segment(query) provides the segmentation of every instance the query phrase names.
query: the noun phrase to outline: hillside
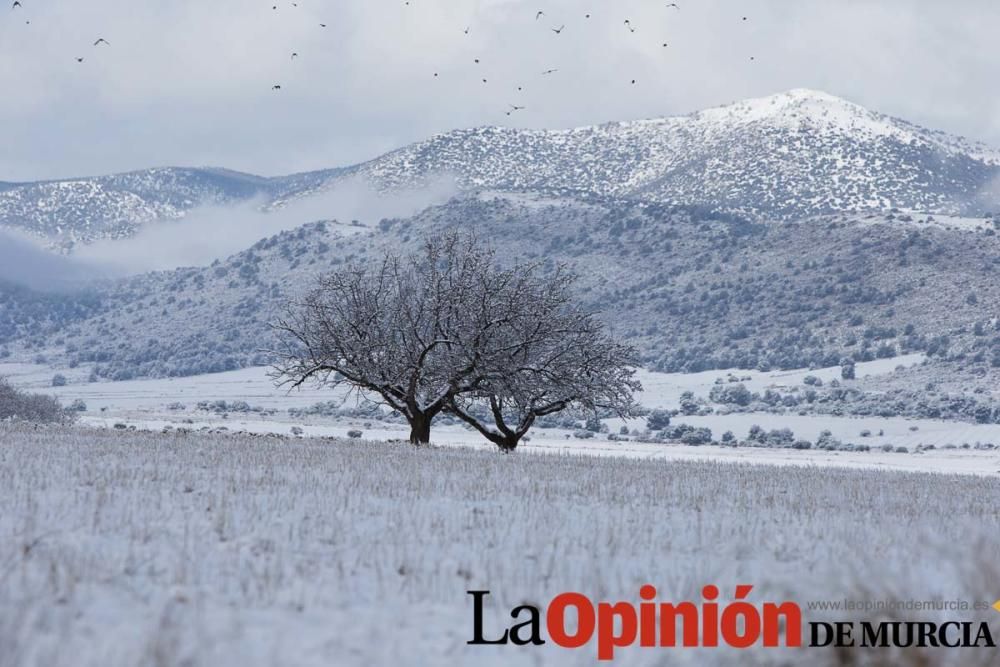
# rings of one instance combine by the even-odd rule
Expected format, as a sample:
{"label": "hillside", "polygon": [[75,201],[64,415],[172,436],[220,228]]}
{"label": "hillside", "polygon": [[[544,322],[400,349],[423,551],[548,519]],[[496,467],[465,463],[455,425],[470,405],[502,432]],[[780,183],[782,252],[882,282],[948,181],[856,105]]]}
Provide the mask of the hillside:
{"label": "hillside", "polygon": [[157,169],[105,177],[0,186],[0,226],[18,227],[63,244],[129,236],[143,223],[179,217],[200,204],[236,202],[259,198],[264,207],[321,192],[348,178],[362,177],[380,189],[412,187],[441,174],[451,175],[467,190],[533,191],[570,196],[636,197],[673,206],[686,206],[731,213],[753,220],[789,220],[838,212],[901,210],[936,214],[980,215],[1000,208],[1000,152],[966,140],[918,127],[821,92],[800,89],[678,117],[623,122],[559,131],[486,127],[445,133],[355,166],[270,179],[216,169]]}
{"label": "hillside", "polygon": [[581,299],[601,312],[620,333],[638,345],[649,368],[670,371],[696,371],[714,368],[794,368],[836,365],[844,356],[863,360],[919,350],[966,367],[966,375],[983,375],[1000,362],[1000,338],[995,331],[1000,308],[1000,242],[991,226],[969,231],[893,214],[824,216],[797,223],[767,224],[642,201],[594,197],[574,200],[496,193],[462,197],[408,219],[386,220],[368,233],[345,235],[332,223],[310,224],[256,243],[254,247],[209,267],[177,269],[104,284],[55,322],[50,310],[34,307],[28,293],[19,292],[18,326],[0,332],[0,345],[19,359],[41,355],[51,362],[96,370],[95,376],[115,379],[214,372],[267,362],[268,326],[286,298],[306,290],[315,275],[391,247],[413,246],[423,235],[455,225],[472,226],[495,242],[504,257],[568,262],[581,274]]}

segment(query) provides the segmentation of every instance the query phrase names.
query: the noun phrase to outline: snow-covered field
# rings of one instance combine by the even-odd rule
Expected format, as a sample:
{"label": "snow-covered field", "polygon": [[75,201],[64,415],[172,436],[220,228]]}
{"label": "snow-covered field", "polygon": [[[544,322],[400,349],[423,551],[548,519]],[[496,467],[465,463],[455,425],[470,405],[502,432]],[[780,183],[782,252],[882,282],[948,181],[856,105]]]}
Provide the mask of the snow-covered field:
{"label": "snow-covered field", "polygon": [[[490,632],[510,624],[509,609],[526,601],[543,607],[555,594],[581,590],[593,599],[636,600],[639,586],[652,583],[663,600],[698,599],[703,584],[716,583],[729,597],[736,584],[753,583],[755,601],[795,600],[805,607],[811,599],[994,599],[1000,490],[993,479],[869,471],[415,448],[403,444],[0,425],[0,665],[5,667],[595,665],[595,647],[471,647],[472,606],[466,590],[490,589],[492,602],[485,617]],[[625,649],[614,662],[621,665],[800,664],[805,655],[735,653],[722,650]],[[990,649],[915,656],[905,663],[880,651],[881,664],[990,664]],[[848,664],[833,650],[807,656],[812,664]]]}
{"label": "snow-covered field", "polygon": [[[366,438],[381,440],[406,439],[408,432],[405,425],[352,418],[314,417],[289,417],[288,408],[305,408],[323,401],[344,400],[344,393],[310,387],[290,393],[275,387],[266,367],[184,378],[106,383],[86,383],[86,369],[64,371],[69,381],[68,386],[51,388],[52,368],[29,364],[0,364],[0,372],[21,388],[57,394],[66,404],[80,398],[89,408],[80,419],[85,425],[107,428],[122,424],[144,430],[161,430],[165,428],[218,429],[263,434],[289,434],[293,427],[301,428],[306,437],[345,437],[350,430],[362,430]],[[988,475],[1000,475],[1000,450],[942,449],[946,445],[974,444],[978,442],[1000,443],[1000,425],[893,418],[869,418],[759,414],[743,414],[676,417],[675,422],[709,427],[717,437],[729,430],[742,439],[756,423],[766,429],[789,428],[799,437],[815,440],[824,429],[843,441],[867,444],[875,449],[886,444],[910,448],[911,453],[809,451],[708,446],[699,447],[610,441],[602,434],[591,440],[576,440],[569,431],[557,429],[533,429],[526,450],[668,460],[715,460],[790,465],[818,465]],[[736,374],[751,391],[800,385],[808,374],[827,382],[839,376],[839,368],[769,372],[734,370],[686,374],[639,373],[645,390],[639,400],[649,408],[675,408],[684,391],[706,396],[718,378]],[[431,435],[438,445],[490,448],[481,437],[457,425],[436,425]],[[924,357],[918,354],[858,364],[857,377],[885,375],[898,368],[921,363]],[[217,414],[195,409],[198,401],[243,401],[270,414],[248,413]],[[624,423],[620,420],[607,420],[613,434]],[[919,445],[934,445],[937,449],[914,453]],[[640,420],[627,423],[630,428],[643,428]],[[169,410],[168,405],[180,403],[185,410]],[[871,436],[861,437],[862,431],[871,431]]]}

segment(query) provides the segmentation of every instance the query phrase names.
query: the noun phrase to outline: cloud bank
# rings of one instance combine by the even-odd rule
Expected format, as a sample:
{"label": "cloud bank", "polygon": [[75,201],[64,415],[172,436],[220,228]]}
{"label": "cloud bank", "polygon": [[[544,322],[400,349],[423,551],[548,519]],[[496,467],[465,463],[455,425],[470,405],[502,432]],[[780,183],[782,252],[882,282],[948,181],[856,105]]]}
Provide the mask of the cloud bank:
{"label": "cloud bank", "polygon": [[[458,191],[453,177],[441,176],[419,190],[401,191],[386,195],[375,191],[359,178],[339,183],[329,191],[305,199],[293,200],[278,208],[264,210],[262,201],[252,201],[236,206],[201,206],[180,220],[147,224],[132,238],[78,246],[72,256],[57,255],[44,248],[39,240],[15,232],[0,230],[0,279],[43,290],[66,290],[81,286],[94,279],[111,278],[157,270],[167,270],[183,266],[202,266],[245,250],[261,239],[319,220],[341,222],[341,233],[358,233],[386,218],[410,216],[432,205],[444,203]],[[361,227],[350,225],[354,221],[361,223]]]}

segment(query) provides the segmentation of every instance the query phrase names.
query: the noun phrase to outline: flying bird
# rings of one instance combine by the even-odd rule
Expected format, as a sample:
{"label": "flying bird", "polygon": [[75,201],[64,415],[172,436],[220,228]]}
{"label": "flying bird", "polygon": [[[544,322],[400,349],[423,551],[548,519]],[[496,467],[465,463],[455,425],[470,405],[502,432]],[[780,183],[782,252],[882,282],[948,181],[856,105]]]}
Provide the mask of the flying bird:
{"label": "flying bird", "polygon": [[558,69],[550,69],[542,72],[543,75],[547,75],[552,74],[558,72]]}
{"label": "flying bird", "polygon": [[624,25],[628,28],[630,32],[634,33],[636,30],[632,25],[629,19],[624,20]]}
{"label": "flying bird", "polygon": [[541,18],[541,17],[545,15],[544,11],[538,11],[536,15],[535,20],[537,20]]}
{"label": "flying bird", "polygon": [[565,26],[566,25],[563,25],[558,28],[551,28],[552,31],[558,35],[559,34],[564,30]]}
{"label": "flying bird", "polygon": [[272,90],[281,90],[281,85],[273,85],[272,88]]}
{"label": "flying bird", "polygon": [[17,8],[22,7],[22,3],[17,0],[13,1],[12,10]]}
{"label": "flying bird", "polygon": [[98,46],[102,44],[110,46],[110,43],[108,42],[103,38],[99,38],[94,42],[93,46]]}

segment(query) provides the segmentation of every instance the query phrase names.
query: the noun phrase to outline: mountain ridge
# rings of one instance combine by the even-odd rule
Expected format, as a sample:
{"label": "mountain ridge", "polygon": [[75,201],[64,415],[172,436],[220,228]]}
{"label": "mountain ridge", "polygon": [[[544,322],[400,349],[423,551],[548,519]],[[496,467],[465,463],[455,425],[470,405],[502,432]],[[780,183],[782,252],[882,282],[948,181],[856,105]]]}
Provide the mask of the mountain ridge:
{"label": "mountain ridge", "polygon": [[326,191],[351,178],[360,178],[378,190],[412,189],[446,173],[464,190],[532,191],[571,195],[588,192],[615,197],[639,197],[671,205],[698,206],[761,220],[793,220],[820,214],[894,209],[948,215],[976,215],[995,210],[1000,199],[1000,152],[979,142],[920,127],[820,91],[797,89],[733,103],[680,116],[615,122],[558,130],[545,130],[487,126],[444,132],[354,165],[268,178],[218,167],[163,167],[97,177],[0,185],[0,227],[16,227],[59,244],[128,237],[144,224],[180,218],[201,204],[226,205],[260,199],[265,209]]}

